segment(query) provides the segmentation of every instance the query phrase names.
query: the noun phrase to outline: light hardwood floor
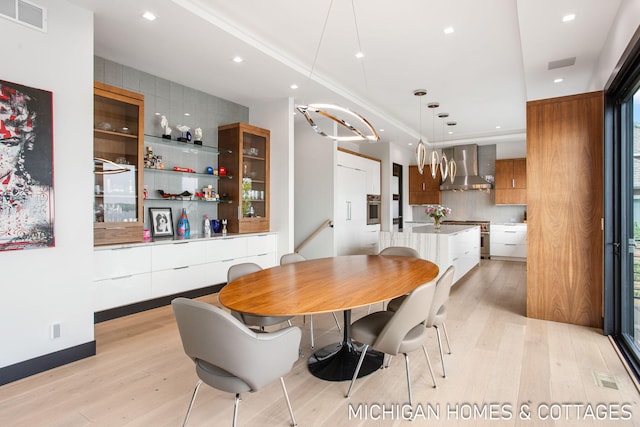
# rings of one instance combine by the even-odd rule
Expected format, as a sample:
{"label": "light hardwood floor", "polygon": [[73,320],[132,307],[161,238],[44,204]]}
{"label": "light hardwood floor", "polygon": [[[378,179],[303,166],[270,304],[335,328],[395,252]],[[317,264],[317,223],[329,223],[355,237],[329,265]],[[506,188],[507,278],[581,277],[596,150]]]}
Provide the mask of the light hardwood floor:
{"label": "light hardwood floor", "polygon": [[[305,354],[285,379],[299,426],[386,426],[409,425],[452,426],[635,426],[640,425],[639,395],[608,339],[599,330],[525,318],[525,263],[483,260],[481,266],[473,270],[452,289],[447,325],[454,353],[445,355],[448,377],[443,379],[434,330],[430,334],[428,348],[440,387],[434,390],[422,352],[410,353],[414,408],[424,409],[430,420],[420,417],[411,423],[398,417],[398,407],[408,400],[403,357],[394,357],[391,366],[358,381],[349,400],[343,398],[349,384],[327,382],[311,377],[306,368],[309,345],[308,326],[296,319],[303,331],[302,348]],[[0,426],[180,426],[196,380],[193,363],[184,355],[172,313],[169,306],[95,325],[98,355],[0,387]],[[290,421],[278,382],[256,393],[243,395],[239,413],[239,426],[285,426]],[[233,399],[231,395],[202,386],[190,419],[189,426],[231,425]],[[314,315],[317,347],[328,344],[340,339],[331,315]],[[614,378],[619,390],[598,386],[593,377],[598,373]],[[597,419],[603,408],[616,412],[618,418],[631,417],[625,420]],[[520,404],[527,404],[531,410],[531,419],[520,420]],[[591,418],[588,405],[595,409],[597,404],[604,404]],[[367,313],[365,309],[354,310],[354,319]],[[541,419],[549,416],[548,405],[557,420]],[[216,295],[202,299],[216,304]],[[389,411],[382,420],[382,405]]]}

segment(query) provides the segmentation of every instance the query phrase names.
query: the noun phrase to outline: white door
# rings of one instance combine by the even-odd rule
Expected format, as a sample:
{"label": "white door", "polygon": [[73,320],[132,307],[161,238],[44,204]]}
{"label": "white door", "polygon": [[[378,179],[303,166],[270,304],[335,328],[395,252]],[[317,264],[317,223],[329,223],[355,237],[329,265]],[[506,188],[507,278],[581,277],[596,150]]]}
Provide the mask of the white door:
{"label": "white door", "polygon": [[363,233],[366,228],[366,175],[365,171],[338,165],[337,170],[335,189],[336,193],[336,208],[334,221],[335,251],[336,255],[347,255],[361,253],[363,244]]}

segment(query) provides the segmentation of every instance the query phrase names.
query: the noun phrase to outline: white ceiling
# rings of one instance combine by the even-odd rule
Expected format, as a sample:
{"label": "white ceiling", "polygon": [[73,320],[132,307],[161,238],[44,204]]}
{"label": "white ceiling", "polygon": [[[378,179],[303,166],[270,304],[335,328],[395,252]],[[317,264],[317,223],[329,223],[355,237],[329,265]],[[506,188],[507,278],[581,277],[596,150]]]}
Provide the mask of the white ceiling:
{"label": "white ceiling", "polygon": [[[526,101],[589,91],[595,67],[622,0],[402,0],[391,3],[387,0],[108,0],[69,0],[95,12],[95,54],[123,64],[247,106],[292,96],[296,103],[331,102],[363,114],[377,128],[383,128],[381,139],[407,146],[421,137],[438,145],[472,142],[476,143],[524,141]],[[576,56],[575,66],[547,70],[548,62]],[[447,120],[457,122],[457,126],[448,128],[434,113],[449,112]],[[158,17],[153,23],[140,18],[143,12],[152,11]],[[429,91],[422,99],[412,94],[419,87]],[[576,13],[575,21],[562,23],[563,15]],[[438,109],[426,109],[427,102],[440,102]],[[361,60],[354,57],[360,46],[365,56]],[[231,60],[237,55],[245,59],[239,65]],[[455,32],[448,35],[442,31],[451,25]],[[565,79],[562,83],[552,83],[557,76]],[[290,85],[295,83],[300,87],[294,91]]]}

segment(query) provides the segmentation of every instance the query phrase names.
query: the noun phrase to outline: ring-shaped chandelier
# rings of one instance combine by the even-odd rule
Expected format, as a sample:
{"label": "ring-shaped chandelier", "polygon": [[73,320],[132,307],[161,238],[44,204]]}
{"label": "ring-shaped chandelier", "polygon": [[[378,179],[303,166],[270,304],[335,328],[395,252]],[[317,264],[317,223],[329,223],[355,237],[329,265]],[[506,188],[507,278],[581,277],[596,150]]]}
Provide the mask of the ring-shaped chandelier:
{"label": "ring-shaped chandelier", "polygon": [[[361,115],[346,108],[331,104],[311,104],[307,105],[299,105],[295,107],[305,118],[317,134],[339,141],[357,141],[366,140],[370,142],[376,142],[380,140],[380,136],[372,125]],[[339,136],[341,135],[331,135],[320,129],[313,119],[311,113],[317,114],[333,121],[350,131],[354,135]],[[338,117],[339,114],[345,115],[362,125],[366,129],[360,129],[344,118]]]}

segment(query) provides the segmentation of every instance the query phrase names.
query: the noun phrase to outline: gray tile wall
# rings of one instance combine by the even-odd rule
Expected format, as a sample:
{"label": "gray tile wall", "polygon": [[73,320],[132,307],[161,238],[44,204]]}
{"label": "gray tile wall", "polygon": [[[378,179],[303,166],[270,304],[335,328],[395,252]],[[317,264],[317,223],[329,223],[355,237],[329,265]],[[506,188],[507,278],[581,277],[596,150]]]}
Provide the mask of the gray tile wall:
{"label": "gray tile wall", "polygon": [[[217,147],[217,128],[221,125],[238,122],[249,122],[249,108],[171,81],[95,56],[94,61],[94,80],[143,94],[145,98],[145,135],[161,136],[162,132],[160,125],[161,115],[167,116],[174,140],[180,135],[176,125],[185,125],[191,128],[191,134],[198,126],[203,132],[203,144]],[[149,228],[148,207],[171,207],[175,227],[183,207],[187,211],[190,221],[192,237],[202,237],[203,219],[208,214],[211,219],[217,219],[217,204],[213,203],[189,201],[145,200],[145,227]],[[152,197],[157,197],[158,188],[170,193],[180,193],[186,190],[192,193],[210,184],[217,190],[217,181],[202,177],[149,171],[145,171],[144,184]],[[175,148],[152,143],[147,140],[144,145],[153,147],[154,154],[163,156],[164,167],[170,169],[174,166],[189,167],[201,173],[207,166],[218,167],[217,156],[207,153],[196,153],[177,142]]]}

